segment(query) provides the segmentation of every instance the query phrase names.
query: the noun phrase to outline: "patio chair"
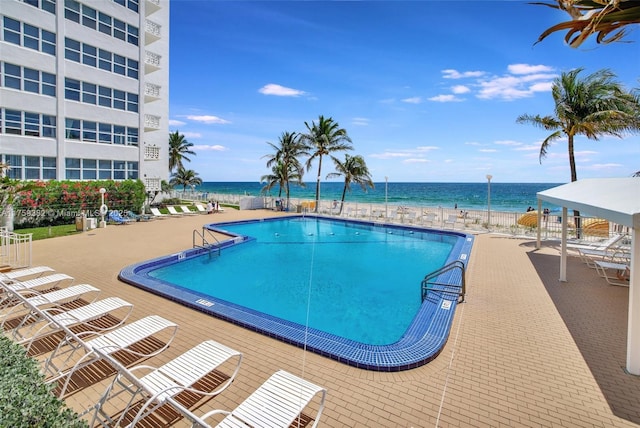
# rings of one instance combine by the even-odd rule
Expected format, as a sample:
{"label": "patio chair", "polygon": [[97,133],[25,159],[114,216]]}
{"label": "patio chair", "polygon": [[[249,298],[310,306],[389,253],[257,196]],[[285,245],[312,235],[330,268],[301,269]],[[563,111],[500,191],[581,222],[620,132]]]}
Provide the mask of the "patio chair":
{"label": "patio chair", "polygon": [[167,210],[168,210],[170,215],[174,216],[179,217],[183,216],[183,213],[178,212],[175,208],[174,206],[167,206]]}
{"label": "patio chair", "polygon": [[[167,363],[157,368],[143,365],[128,369],[112,360],[111,362],[118,369],[118,373],[96,405],[91,426],[152,427],[167,427],[172,426],[184,417],[184,410],[192,412],[223,391],[233,382],[239,370],[242,359],[241,353],[212,340],[203,342]],[[119,404],[126,400],[125,408],[118,407],[114,414],[110,411],[114,401]],[[121,394],[131,394],[128,402]],[[96,349],[96,353],[103,354],[102,349]]]}
{"label": "patio chair", "polygon": [[47,287],[54,289],[66,281],[73,282],[74,278],[66,274],[60,273],[54,273],[56,274],[42,276],[22,281],[14,280],[4,280],[0,279],[0,309],[5,308],[9,305],[12,305],[18,303],[15,299],[14,292],[21,292],[29,290],[39,290],[43,287]]}
{"label": "patio chair", "polygon": [[150,216],[145,214],[137,214],[132,211],[128,210],[126,213],[126,218],[130,219],[137,222],[144,221],[149,221],[154,219]]}
{"label": "patio chair", "polygon": [[[29,324],[31,328],[23,329],[27,325],[22,325],[13,330],[12,335],[13,340],[25,346],[29,356],[39,355],[58,346],[59,342],[64,338],[66,329],[78,334],[82,332],[101,332],[110,330],[123,324],[131,313],[133,308],[132,304],[117,297],[109,297],[80,307],[65,311],[55,308],[41,310],[36,308],[31,308],[41,317],[37,322]],[[114,312],[123,312],[123,316],[115,317]]]}
{"label": "patio chair", "polygon": [[236,408],[232,411],[214,410],[203,415],[201,419],[205,420],[220,414],[227,416],[215,426],[220,428],[233,427],[277,427],[286,428],[299,422],[299,426],[306,426],[312,418],[302,413],[317,395],[319,401],[312,428],[318,425],[324,406],[326,394],[326,389],[305,380],[283,370],[279,370],[274,374]]}
{"label": "patio chair", "polygon": [[122,215],[118,212],[119,211],[113,210],[109,212],[108,216],[108,220],[109,222],[114,223],[118,225],[124,225],[132,223],[132,219],[127,218],[120,216]]}
{"label": "patio chair", "polygon": [[44,273],[51,272],[55,272],[55,270],[47,266],[37,266],[33,267],[12,270],[5,272],[0,272],[0,280],[14,280],[34,276],[40,276]]}
{"label": "patio chair", "polygon": [[591,268],[596,268],[595,261],[614,261],[616,260],[621,261],[630,257],[630,247],[622,244],[622,240],[627,235],[621,234],[617,234],[598,244],[587,246],[566,245],[567,247],[576,250],[580,259]]}
{"label": "patio chair", "polygon": [[[31,312],[33,307],[42,309],[47,307],[54,306],[64,309],[74,309],[72,308],[83,306],[95,301],[100,290],[88,284],[79,284],[43,293],[28,291],[24,301],[20,300],[6,312],[0,315],[0,330],[5,331],[11,330],[19,326],[36,321],[38,317]],[[96,297],[90,300],[86,299],[86,295],[95,293]],[[21,291],[14,292],[22,295]]]}
{"label": "patio chair", "polygon": [[183,205],[180,206],[183,214],[188,215],[196,215],[199,213],[190,210],[187,206]]}
{"label": "patio chair", "polygon": [[159,209],[157,208],[151,207],[150,210],[154,218],[165,219],[170,217],[170,215],[165,214],[161,213]]}
{"label": "patio chair", "polygon": [[[48,384],[58,382],[53,394],[60,398],[65,398],[96,382],[103,380],[116,373],[116,368],[104,359],[105,355],[115,360],[124,367],[130,367],[160,353],[169,347],[176,335],[178,328],[177,324],[157,315],[151,315],[85,341],[85,337],[93,335],[93,332],[82,332],[77,335],[69,332],[65,338],[43,363],[43,370]],[[102,355],[95,353],[96,349],[102,350]]]}
{"label": "patio chair", "polygon": [[450,214],[444,222],[443,227],[450,227],[453,229],[455,229],[458,217],[456,214]]}
{"label": "patio chair", "polygon": [[199,213],[207,214],[207,210],[206,207],[200,204],[195,204],[198,214]]}
{"label": "patio chair", "polygon": [[436,217],[436,213],[425,213],[422,217],[421,221],[422,221],[423,224],[433,225],[434,222]]}
{"label": "patio chair", "polygon": [[[629,281],[624,278],[624,273],[629,269],[629,265],[624,263],[619,263],[604,261],[596,261],[595,264],[598,275],[604,278],[609,285],[624,286],[629,287]],[[612,270],[618,272],[614,275],[611,274]]]}

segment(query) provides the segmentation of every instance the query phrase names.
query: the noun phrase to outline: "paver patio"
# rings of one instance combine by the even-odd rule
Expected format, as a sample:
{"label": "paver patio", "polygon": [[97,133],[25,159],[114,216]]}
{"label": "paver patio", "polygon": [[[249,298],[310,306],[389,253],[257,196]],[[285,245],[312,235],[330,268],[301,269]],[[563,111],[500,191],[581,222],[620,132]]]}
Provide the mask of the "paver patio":
{"label": "paver patio", "polygon": [[[354,368],[211,317],[120,282],[117,277],[123,266],[190,248],[192,244],[192,231],[209,222],[279,215],[269,211],[236,211],[228,208],[224,213],[166,219],[98,229],[71,236],[33,242],[33,264],[49,266],[75,277],[77,283],[88,283],[102,289],[102,296],[119,296],[135,305],[132,320],[156,313],[178,323],[180,328],[172,347],[146,363],[158,366],[205,339],[213,339],[243,352],[244,359],[237,379],[229,389],[205,405],[197,414],[215,408],[232,409],[278,369],[290,371],[328,389],[327,403],[320,426],[331,427],[640,427],[640,377],[625,373],[628,288],[610,286],[576,258],[569,258],[567,283],[559,283],[559,251],[553,242],[536,251],[532,240],[489,234],[477,235],[468,268],[466,302],[458,306],[448,343],[435,360],[417,369],[394,373],[373,372]],[[69,397],[67,403],[80,412],[95,401],[106,385],[100,384]]]}

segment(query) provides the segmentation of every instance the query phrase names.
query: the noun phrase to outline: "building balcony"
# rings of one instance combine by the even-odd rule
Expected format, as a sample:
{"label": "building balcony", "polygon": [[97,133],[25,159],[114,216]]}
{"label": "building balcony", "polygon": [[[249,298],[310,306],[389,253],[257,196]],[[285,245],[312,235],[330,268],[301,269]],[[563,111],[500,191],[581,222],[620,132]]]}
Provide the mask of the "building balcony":
{"label": "building balcony", "polygon": [[143,180],[144,185],[147,192],[151,192],[160,191],[161,189],[161,179],[158,177],[147,177],[145,176]]}
{"label": "building balcony", "polygon": [[158,161],[160,158],[160,147],[153,145],[145,145],[144,148],[144,160],[147,161]]}
{"label": "building balcony", "polygon": [[150,51],[145,51],[145,73],[149,74],[160,69],[161,67],[161,57],[160,55]]}
{"label": "building balcony", "polygon": [[160,94],[161,86],[159,85],[154,84],[146,82],[145,85],[145,93],[144,91],[145,98],[145,102],[150,102],[155,101],[161,98]]}
{"label": "building balcony", "polygon": [[158,40],[162,37],[161,30],[161,25],[147,19],[145,22],[145,44],[148,45]]}
{"label": "building balcony", "polygon": [[144,121],[145,132],[146,131],[150,131],[159,130],[160,128],[160,116],[151,115],[149,114],[145,114]]}
{"label": "building balcony", "polygon": [[160,0],[146,0],[145,11],[146,15],[148,16],[156,12],[161,9]]}

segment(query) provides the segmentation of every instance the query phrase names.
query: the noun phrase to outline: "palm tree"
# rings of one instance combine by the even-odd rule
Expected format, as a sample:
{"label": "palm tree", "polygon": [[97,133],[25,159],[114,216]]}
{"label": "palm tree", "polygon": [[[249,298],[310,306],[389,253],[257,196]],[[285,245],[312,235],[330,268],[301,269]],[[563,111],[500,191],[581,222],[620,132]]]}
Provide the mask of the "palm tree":
{"label": "palm tree", "polygon": [[183,192],[185,191],[187,186],[193,186],[202,184],[202,178],[198,177],[198,173],[193,170],[187,170],[180,166],[177,171],[172,174],[169,184],[173,186],[179,185],[183,185]]}
{"label": "palm tree", "polygon": [[288,165],[279,160],[276,164],[272,165],[272,172],[273,173],[261,176],[260,181],[267,184],[262,188],[262,192],[267,192],[277,185],[279,188],[278,198],[280,199],[282,195],[282,191],[284,190],[287,199],[286,206],[289,207],[289,185],[291,181],[303,187],[306,185],[302,181],[302,177],[301,170]]}
{"label": "palm tree", "polygon": [[318,212],[320,193],[320,186],[322,163],[323,156],[329,156],[335,162],[338,160],[331,154],[335,152],[353,150],[351,140],[345,129],[339,127],[338,123],[331,118],[326,119],[320,114],[318,123],[312,122],[310,126],[306,121],[305,123],[308,133],[301,136],[308,149],[313,151],[305,163],[308,171],[313,161],[317,159],[318,163],[315,204],[315,212]]}
{"label": "palm tree", "polygon": [[[606,69],[595,72],[582,80],[579,76],[584,69],[580,68],[564,73],[555,79],[551,89],[555,105],[555,116],[544,116],[524,114],[517,118],[517,123],[528,123],[553,132],[542,142],[539,156],[540,164],[546,156],[551,143],[566,135],[567,141],[571,178],[571,182],[577,181],[577,176],[574,152],[574,139],[576,135],[583,135],[592,140],[597,140],[604,135],[610,135],[622,138],[624,132],[634,132],[640,130],[640,98],[629,92],[625,91],[615,79],[615,75]],[[574,210],[574,215],[578,218],[579,212]]]}
{"label": "palm tree", "polygon": [[185,155],[196,155],[190,148],[193,147],[193,143],[188,142],[184,136],[177,131],[174,132],[169,134],[169,170],[170,172],[177,168],[178,169],[183,168],[183,161],[190,162],[190,159]]}
{"label": "palm tree", "polygon": [[366,191],[367,187],[374,189],[374,184],[371,178],[370,173],[363,157],[358,155],[352,156],[345,154],[345,160],[342,162],[336,159],[334,160],[336,172],[327,175],[327,179],[341,176],[344,177],[344,184],[339,213],[341,214],[347,191],[351,191],[351,183],[359,184],[364,191]]}
{"label": "palm tree", "polygon": [[547,6],[556,9],[566,11],[573,19],[553,26],[543,32],[536,43],[541,41],[554,32],[566,30],[565,41],[569,46],[576,48],[592,35],[597,33],[596,42],[604,44],[623,40],[627,34],[628,26],[640,23],[640,2],[636,0],[557,0],[551,3],[539,2],[531,4]]}
{"label": "palm tree", "polygon": [[[299,134],[290,132],[283,132],[279,138],[279,145],[267,142],[275,151],[273,155],[267,155],[264,157],[269,157],[266,166],[271,167],[275,175],[277,167],[277,173],[276,175],[284,181],[280,183],[279,198],[284,188],[288,206],[290,191],[290,182],[292,181],[296,184],[304,186],[302,179],[304,172],[303,166],[299,160],[300,156],[308,156],[307,147],[303,144]],[[266,185],[264,190],[270,190],[272,186]],[[270,181],[266,179],[262,180],[260,181]]]}

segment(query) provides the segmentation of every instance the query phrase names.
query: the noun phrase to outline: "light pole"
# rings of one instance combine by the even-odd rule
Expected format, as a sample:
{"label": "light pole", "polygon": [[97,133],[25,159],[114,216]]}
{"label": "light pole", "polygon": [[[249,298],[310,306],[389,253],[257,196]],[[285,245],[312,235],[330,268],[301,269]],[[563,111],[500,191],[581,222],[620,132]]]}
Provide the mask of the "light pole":
{"label": "light pole", "polygon": [[106,193],[106,189],[104,188],[100,188],[99,191],[101,195],[101,204],[100,208],[101,220],[99,226],[100,228],[104,228],[106,227],[106,223],[104,217],[107,212],[108,208],[105,204],[104,201],[104,194]]}
{"label": "light pole", "polygon": [[389,177],[385,176],[385,221],[388,217],[388,178]]}
{"label": "light pole", "polygon": [[486,176],[488,183],[488,197],[487,195],[488,201],[488,214],[487,229],[490,230],[491,216],[491,183],[492,175],[488,174]]}

